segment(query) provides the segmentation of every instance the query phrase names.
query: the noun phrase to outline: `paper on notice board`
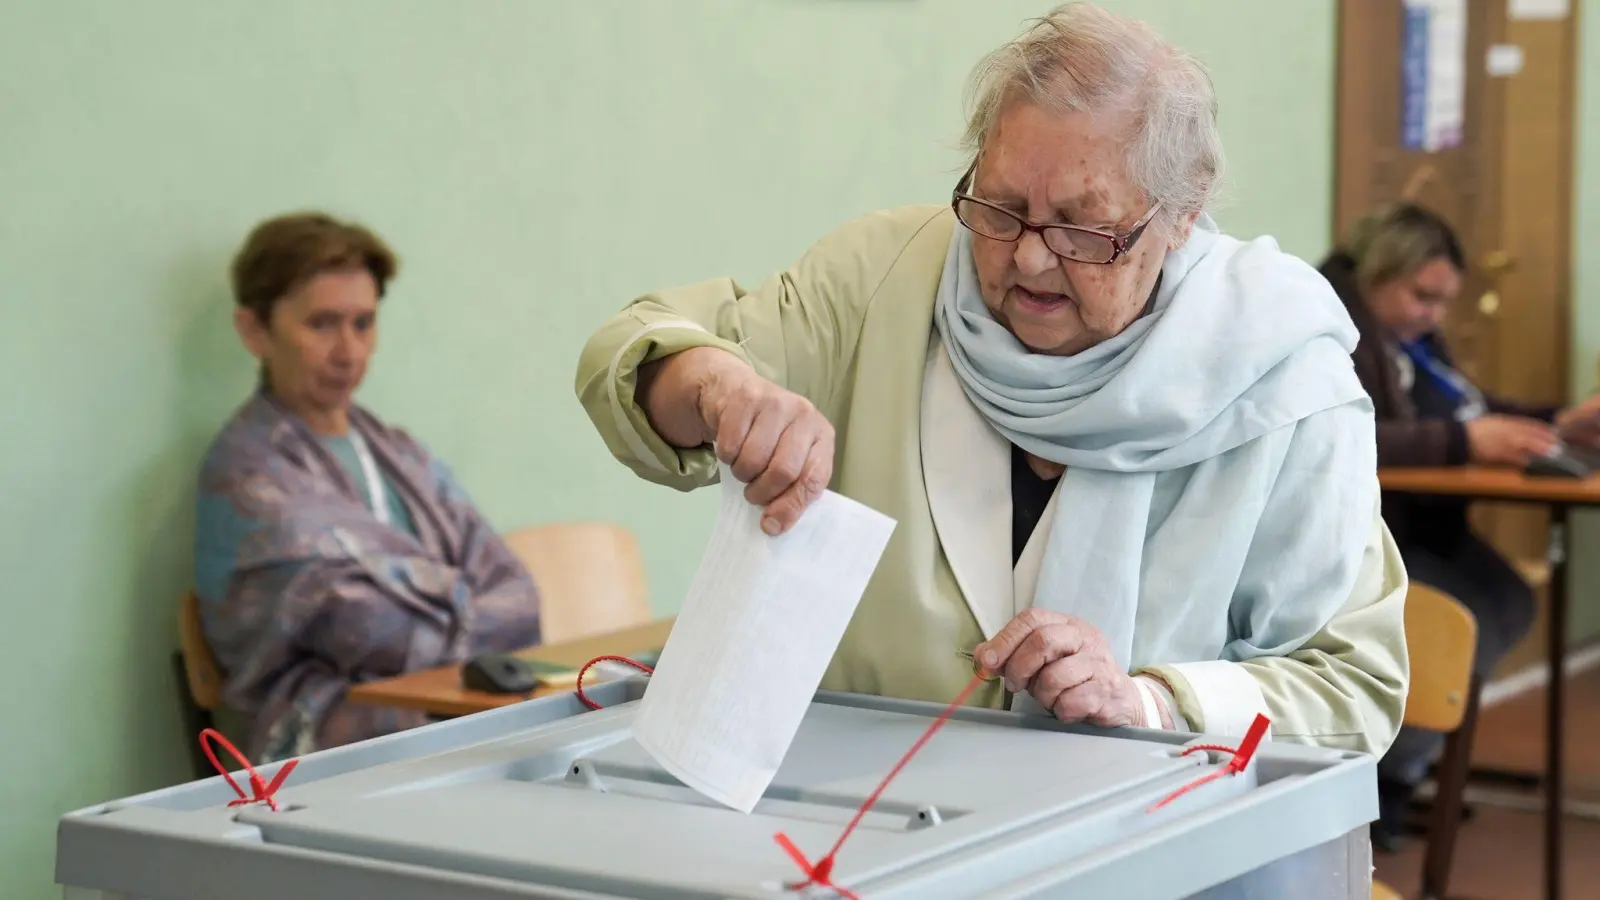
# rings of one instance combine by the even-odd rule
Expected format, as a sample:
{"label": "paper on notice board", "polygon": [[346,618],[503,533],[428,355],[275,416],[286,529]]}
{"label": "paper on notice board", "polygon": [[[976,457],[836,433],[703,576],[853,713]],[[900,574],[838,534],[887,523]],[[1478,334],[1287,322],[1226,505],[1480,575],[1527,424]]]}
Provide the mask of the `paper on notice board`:
{"label": "paper on notice board", "polygon": [[1402,142],[1406,148],[1434,152],[1459,146],[1464,132],[1467,70],[1467,0],[1405,0],[1404,32],[1402,39]]}
{"label": "paper on notice board", "polygon": [[638,709],[632,736],[665,770],[691,788],[724,805],[748,813],[765,792],[783,760],[893,530],[894,520],[830,490],[813,503],[789,532],[770,538],[758,528],[762,510],[743,498],[744,487],[724,465],[721,472],[719,513],[704,554]]}
{"label": "paper on notice board", "polygon": [[1508,17],[1513,20],[1562,19],[1570,14],[1570,0],[1510,0],[1508,7]]}
{"label": "paper on notice board", "polygon": [[1501,78],[1515,76],[1523,70],[1524,56],[1521,46],[1513,44],[1497,44],[1490,47],[1487,53],[1486,69],[1490,76]]}

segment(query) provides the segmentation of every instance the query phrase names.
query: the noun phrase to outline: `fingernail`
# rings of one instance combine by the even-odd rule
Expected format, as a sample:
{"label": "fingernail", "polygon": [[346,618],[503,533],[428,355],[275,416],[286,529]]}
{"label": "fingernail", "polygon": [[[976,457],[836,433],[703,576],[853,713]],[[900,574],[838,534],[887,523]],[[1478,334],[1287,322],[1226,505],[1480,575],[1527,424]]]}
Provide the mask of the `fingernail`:
{"label": "fingernail", "polygon": [[982,664],[988,667],[994,667],[998,662],[997,653],[992,650],[986,650],[981,653],[981,660]]}
{"label": "fingernail", "polygon": [[769,536],[776,536],[779,532],[780,526],[776,519],[768,517],[761,520],[761,529]]}

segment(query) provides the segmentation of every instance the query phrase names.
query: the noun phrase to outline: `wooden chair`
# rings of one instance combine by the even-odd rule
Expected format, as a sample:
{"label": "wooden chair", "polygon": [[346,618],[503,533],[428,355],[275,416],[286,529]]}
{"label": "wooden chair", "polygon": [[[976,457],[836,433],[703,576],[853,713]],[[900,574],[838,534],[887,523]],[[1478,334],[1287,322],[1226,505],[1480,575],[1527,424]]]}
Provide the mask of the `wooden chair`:
{"label": "wooden chair", "polygon": [[1403,900],[1400,894],[1381,882],[1375,882],[1373,886],[1372,896],[1372,900]]}
{"label": "wooden chair", "polygon": [[[1437,771],[1437,784],[1427,842],[1421,897],[1430,899],[1444,896],[1461,818],[1462,800],[1470,759],[1471,740],[1477,713],[1479,687],[1472,673],[1478,625],[1469,611],[1451,596],[1426,585],[1413,583],[1409,588],[1404,616],[1411,675],[1404,718],[1404,724],[1447,734],[1446,743]],[[1399,900],[1399,895],[1385,884],[1374,882],[1373,900]]]}
{"label": "wooden chair", "polygon": [[180,597],[178,618],[179,650],[173,654],[172,662],[182,704],[186,744],[190,750],[192,764],[197,777],[206,778],[216,773],[198,745],[198,735],[203,729],[215,727],[215,712],[220,708],[223,679],[222,671],[206,642],[198,611],[198,599],[191,590]]}
{"label": "wooden chair", "polygon": [[652,619],[642,561],[635,535],[617,524],[602,522],[570,522],[530,527],[508,533],[503,538],[532,574],[541,597],[542,641],[546,643],[564,642],[642,624]]}

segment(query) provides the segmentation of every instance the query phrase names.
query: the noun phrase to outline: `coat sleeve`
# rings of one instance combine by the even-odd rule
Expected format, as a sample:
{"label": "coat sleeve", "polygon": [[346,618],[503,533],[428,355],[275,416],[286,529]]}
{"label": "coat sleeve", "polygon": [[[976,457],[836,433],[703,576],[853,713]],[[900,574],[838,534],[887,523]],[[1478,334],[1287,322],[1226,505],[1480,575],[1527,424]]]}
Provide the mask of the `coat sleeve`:
{"label": "coat sleeve", "polygon": [[716,347],[743,359],[763,377],[807,398],[829,419],[836,422],[866,311],[899,250],[934,213],[909,217],[903,212],[876,213],[846,224],[812,246],[794,265],[765,279],[752,290],[726,277],[651,292],[638,298],[606,322],[586,341],[578,362],[575,383],[577,397],[611,453],[641,477],[683,491],[713,483],[718,467],[709,447],[672,448],[656,433],[635,398],[637,370],[644,365],[693,347]]}
{"label": "coat sleeve", "polygon": [[1397,419],[1377,422],[1378,465],[1382,467],[1431,466],[1450,466],[1463,465],[1468,461],[1469,449],[1464,425],[1454,419],[1436,418],[1403,420]]}
{"label": "coat sleeve", "polygon": [[[1350,445],[1372,441],[1373,428],[1358,429],[1334,416],[1307,419],[1314,426],[1297,436],[1256,533],[1261,537],[1238,587],[1241,597],[1254,597],[1254,624],[1244,615],[1234,627],[1243,636],[1229,647],[1256,644],[1262,652],[1231,653],[1229,659],[1153,666],[1144,670],[1169,686],[1179,712],[1191,730],[1227,736],[1242,735],[1258,712],[1270,718],[1272,737],[1381,755],[1395,738],[1401,723],[1410,672],[1404,629],[1404,607],[1408,581],[1399,550],[1381,516],[1375,475],[1364,462],[1368,482],[1354,483],[1326,469],[1342,432]],[[1319,542],[1352,549],[1327,552],[1328,565],[1288,568],[1271,561],[1282,557],[1285,543]],[[1309,620],[1297,599],[1334,589],[1343,591],[1344,602],[1320,621]],[[1316,558],[1303,547],[1290,555],[1301,559]],[[1267,645],[1284,645],[1283,653]]]}

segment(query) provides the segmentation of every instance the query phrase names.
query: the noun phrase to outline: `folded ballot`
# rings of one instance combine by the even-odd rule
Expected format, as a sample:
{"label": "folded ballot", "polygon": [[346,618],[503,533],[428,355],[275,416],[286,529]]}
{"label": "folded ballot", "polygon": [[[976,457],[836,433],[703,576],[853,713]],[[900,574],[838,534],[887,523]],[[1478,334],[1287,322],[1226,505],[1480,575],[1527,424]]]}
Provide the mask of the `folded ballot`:
{"label": "folded ballot", "polygon": [[724,465],[721,470],[719,511],[708,544],[636,714],[632,737],[669,773],[698,792],[733,809],[749,813],[774,778],[896,525],[891,518],[830,490],[812,504],[789,532],[772,538],[760,530],[761,509],[743,498],[744,487]]}

